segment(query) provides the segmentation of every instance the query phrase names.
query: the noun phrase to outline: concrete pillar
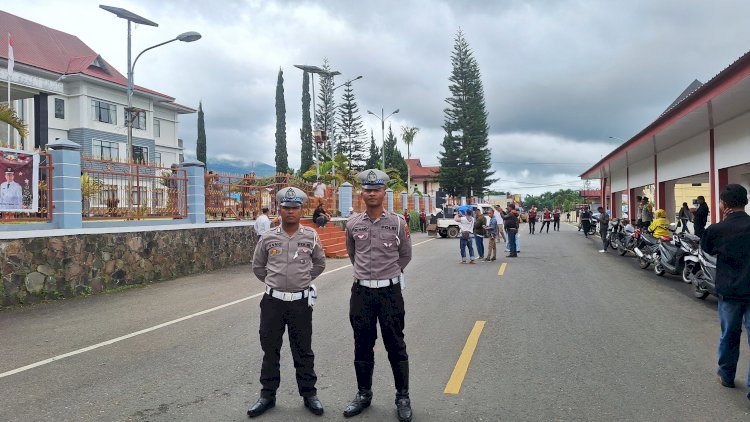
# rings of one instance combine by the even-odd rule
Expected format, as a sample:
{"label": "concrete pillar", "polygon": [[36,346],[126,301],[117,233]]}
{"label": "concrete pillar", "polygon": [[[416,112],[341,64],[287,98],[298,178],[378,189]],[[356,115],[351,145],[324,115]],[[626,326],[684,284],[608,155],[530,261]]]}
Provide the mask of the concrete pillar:
{"label": "concrete pillar", "polygon": [[418,194],[414,194],[413,196],[414,208],[414,212],[415,210],[418,214],[420,211],[420,197]]}
{"label": "concrete pillar", "polygon": [[423,197],[424,203],[424,209],[426,214],[429,214],[431,211],[431,206],[430,208],[431,202],[431,197],[428,195]]}
{"label": "concrete pillar", "polygon": [[401,192],[400,196],[401,196],[402,209],[397,211],[402,212],[407,209],[408,209],[408,197],[406,191],[402,192]]}
{"label": "concrete pillar", "polygon": [[206,222],[205,185],[205,164],[199,161],[189,161],[181,163],[181,168],[186,171],[187,181],[187,192],[188,222],[195,224],[202,224]]}
{"label": "concrete pillar", "polygon": [[81,180],[81,145],[66,139],[61,139],[48,143],[53,164],[52,181],[53,188],[52,192],[53,224],[62,229],[73,229],[82,227],[82,203]]}
{"label": "concrete pillar", "polygon": [[393,212],[394,210],[393,201],[394,197],[394,193],[392,189],[387,187],[386,192],[386,196],[388,203],[388,211]]}
{"label": "concrete pillar", "polygon": [[460,205],[467,205],[467,200],[466,196],[461,196],[460,199]]}
{"label": "concrete pillar", "polygon": [[338,197],[339,195],[339,208],[340,214],[344,217],[349,217],[349,208],[352,207],[353,201],[353,186],[348,182],[344,182],[339,188]]}

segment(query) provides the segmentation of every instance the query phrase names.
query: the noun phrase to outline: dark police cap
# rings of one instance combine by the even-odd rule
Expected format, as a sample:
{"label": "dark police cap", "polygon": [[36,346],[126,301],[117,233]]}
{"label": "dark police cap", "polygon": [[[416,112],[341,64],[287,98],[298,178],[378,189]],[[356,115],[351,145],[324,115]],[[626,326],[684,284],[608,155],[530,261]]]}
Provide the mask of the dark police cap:
{"label": "dark police cap", "polygon": [[380,170],[376,169],[368,169],[361,172],[356,176],[361,183],[363,189],[378,189],[384,187],[389,180],[389,176],[384,172]]}
{"label": "dark police cap", "polygon": [[287,188],[282,188],[276,195],[278,204],[283,207],[300,207],[304,204],[307,199],[307,196],[304,191],[294,187],[289,187]]}

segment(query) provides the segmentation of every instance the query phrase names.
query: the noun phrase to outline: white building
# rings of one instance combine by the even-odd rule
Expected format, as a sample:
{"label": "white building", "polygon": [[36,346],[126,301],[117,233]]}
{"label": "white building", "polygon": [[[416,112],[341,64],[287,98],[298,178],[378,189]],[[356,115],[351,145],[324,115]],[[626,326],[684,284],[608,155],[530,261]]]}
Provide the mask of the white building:
{"label": "white building", "polygon": [[[23,149],[45,148],[47,143],[57,138],[66,138],[82,145],[82,153],[90,157],[123,161],[127,158],[127,129],[125,125],[125,109],[127,105],[127,79],[77,37],[4,12],[0,10],[0,27],[3,33],[9,32],[13,37],[15,65],[11,80],[11,100],[20,117],[26,122],[30,131],[29,137],[23,141]],[[173,97],[136,85],[133,96],[133,107],[143,110],[133,126],[133,159],[165,166],[182,161],[183,145],[177,137],[178,115],[193,113],[197,110],[175,103]],[[7,78],[8,60],[6,48],[1,48],[0,56],[0,101],[7,102]],[[14,132],[7,140],[7,126],[0,124],[0,142],[5,146],[14,146],[19,140]]]}

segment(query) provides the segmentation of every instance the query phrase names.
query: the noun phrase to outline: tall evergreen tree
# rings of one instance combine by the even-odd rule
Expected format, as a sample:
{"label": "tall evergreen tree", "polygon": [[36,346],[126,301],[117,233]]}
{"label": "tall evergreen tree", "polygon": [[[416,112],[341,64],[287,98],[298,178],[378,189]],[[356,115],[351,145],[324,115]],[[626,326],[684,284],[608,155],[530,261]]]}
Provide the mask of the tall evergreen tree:
{"label": "tall evergreen tree", "polygon": [[440,154],[440,164],[439,183],[448,194],[469,196],[481,194],[496,180],[490,178],[494,173],[491,169],[491,152],[488,147],[488,134],[487,115],[482,82],[479,67],[465,38],[463,33],[460,29],[456,36],[453,51],[451,55],[452,70],[449,87],[451,94],[446,100],[449,106],[444,111],[444,129],[445,133]]}
{"label": "tall evergreen tree", "polygon": [[[330,74],[324,73],[319,75],[319,84],[320,90],[318,96],[318,100],[317,109],[315,113],[315,121],[317,129],[325,130],[327,139],[321,148],[330,157],[331,144],[336,138],[336,124],[335,119],[336,109],[333,89],[334,87],[334,79]],[[327,58],[324,58],[322,67],[325,72],[331,72],[331,67]],[[319,148],[319,159],[323,160],[324,155]]]}
{"label": "tall evergreen tree", "polygon": [[371,137],[369,151],[369,155],[366,160],[364,166],[365,169],[381,168],[378,163],[381,158],[381,152],[377,145],[375,140],[373,131],[371,129]]}
{"label": "tall evergreen tree", "polygon": [[407,180],[408,170],[406,163],[403,156],[397,147],[398,140],[392,130],[392,128],[389,124],[389,130],[386,136],[384,148],[385,148],[385,160],[386,168],[392,168],[397,170],[400,174],[401,180],[405,181]]}
{"label": "tall evergreen tree", "polygon": [[197,125],[198,134],[197,145],[196,150],[197,160],[205,164],[207,169],[208,164],[207,159],[207,142],[205,130],[204,113],[202,107],[202,100],[199,104],[198,118]]}
{"label": "tall evergreen tree", "polygon": [[341,140],[338,145],[337,150],[337,154],[342,154],[348,158],[349,162],[349,168],[361,168],[365,161],[367,145],[362,121],[352,87],[351,81],[344,84],[344,92],[342,96],[343,103],[339,107],[338,125],[341,129],[340,134]]}
{"label": "tall evergreen tree", "polygon": [[302,126],[300,130],[301,144],[301,154],[300,175],[302,175],[312,167],[314,163],[313,156],[312,131],[310,107],[311,99],[309,87],[310,85],[309,75],[306,71],[303,73],[302,106]]}
{"label": "tall evergreen tree", "polygon": [[283,82],[284,82],[282,69],[280,69],[278,74],[276,90],[276,131],[275,135],[276,141],[275,158],[276,168],[276,172],[281,173],[288,173],[288,159],[286,133],[286,114]]}

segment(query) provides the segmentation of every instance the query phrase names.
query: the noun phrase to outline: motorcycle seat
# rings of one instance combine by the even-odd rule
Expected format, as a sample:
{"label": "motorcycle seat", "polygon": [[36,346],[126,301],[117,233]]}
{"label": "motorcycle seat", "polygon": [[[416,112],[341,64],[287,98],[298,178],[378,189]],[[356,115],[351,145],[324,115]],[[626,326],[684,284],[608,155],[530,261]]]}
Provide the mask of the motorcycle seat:
{"label": "motorcycle seat", "polygon": [[660,236],[660,240],[664,242],[670,242],[674,239],[670,236]]}

